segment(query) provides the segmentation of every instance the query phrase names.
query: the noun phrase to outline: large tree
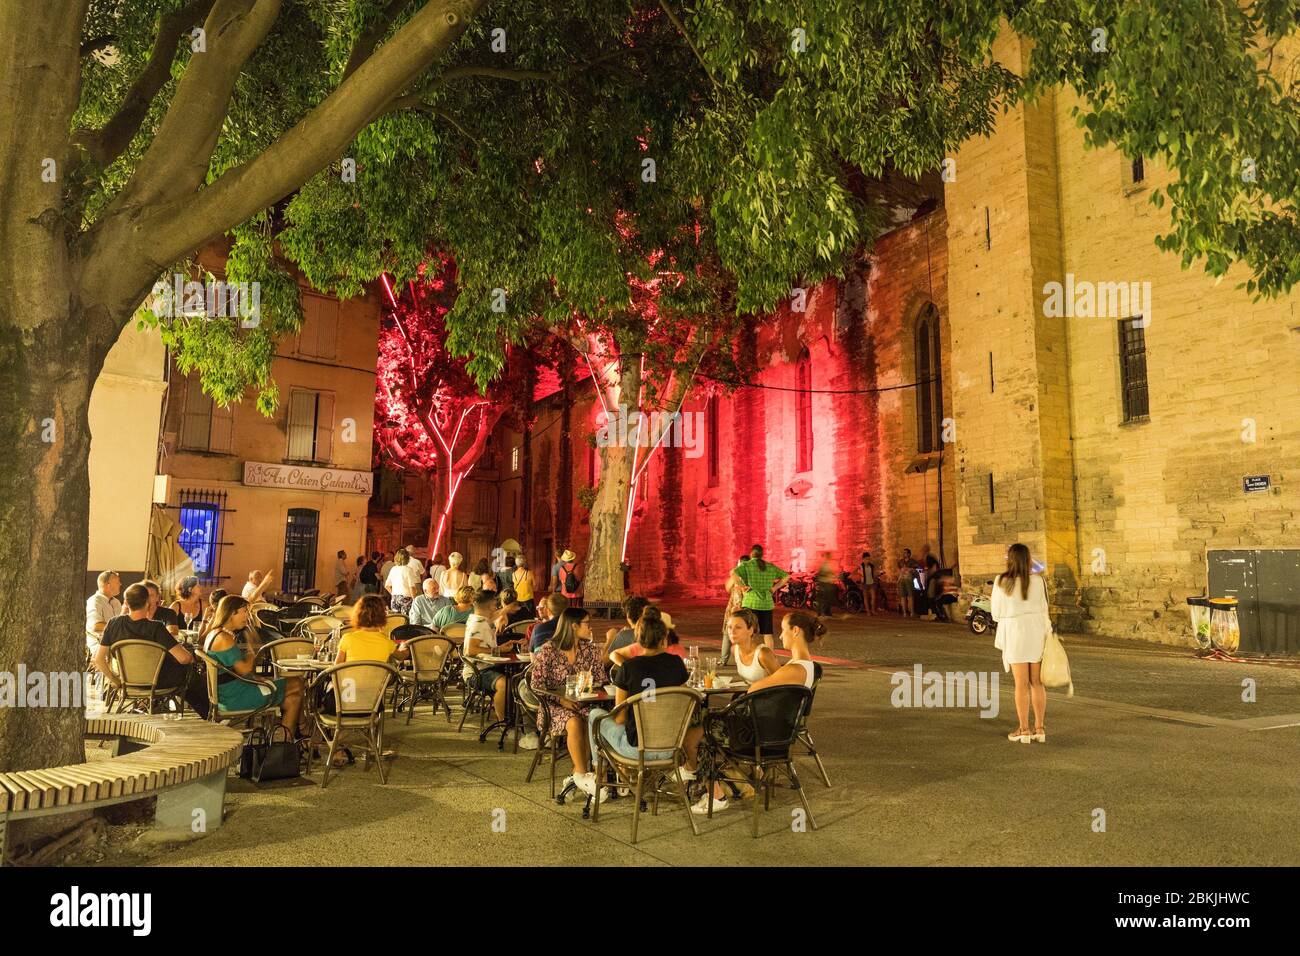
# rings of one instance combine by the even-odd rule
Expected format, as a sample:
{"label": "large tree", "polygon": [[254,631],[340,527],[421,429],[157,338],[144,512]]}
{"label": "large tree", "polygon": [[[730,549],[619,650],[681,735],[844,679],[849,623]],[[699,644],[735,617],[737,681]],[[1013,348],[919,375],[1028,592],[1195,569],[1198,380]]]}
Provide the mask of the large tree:
{"label": "large tree", "polygon": [[[769,309],[797,283],[837,272],[883,214],[859,183],[932,170],[964,138],[985,131],[1022,88],[1065,80],[1079,85],[1092,138],[1165,160],[1179,173],[1168,245],[1218,273],[1244,259],[1267,295],[1289,287],[1300,272],[1295,224],[1299,130],[1293,95],[1266,74],[1270,47],[1296,24],[1295,0],[1146,0],[966,0],[813,0],[758,4],[725,0],[548,0],[192,0],[6,0],[0,7],[0,444],[9,456],[0,484],[0,670],[76,671],[81,663],[81,588],[87,553],[89,394],[107,353],[157,280],[216,238],[233,237],[230,279],[259,281],[273,293],[259,327],[161,317],[180,364],[198,368],[211,395],[228,402],[252,387],[265,407],[275,400],[267,375],[274,339],[298,320],[279,257],[288,257],[317,287],[351,295],[385,271],[405,281],[433,243],[460,263],[460,294],[449,317],[450,343],[484,384],[537,316],[560,328],[576,313],[596,322],[628,310],[627,276],[645,268],[645,256],[619,242],[617,213],[633,216],[642,248],[662,250],[686,279],[660,305],[685,317],[715,309],[719,274],[732,290],[727,307],[741,313]],[[0,770],[81,759],[77,710],[0,709]],[[988,58],[1002,20],[1039,42],[1028,78],[1015,77]],[[1104,53],[1089,46],[1097,28],[1109,38]]]}

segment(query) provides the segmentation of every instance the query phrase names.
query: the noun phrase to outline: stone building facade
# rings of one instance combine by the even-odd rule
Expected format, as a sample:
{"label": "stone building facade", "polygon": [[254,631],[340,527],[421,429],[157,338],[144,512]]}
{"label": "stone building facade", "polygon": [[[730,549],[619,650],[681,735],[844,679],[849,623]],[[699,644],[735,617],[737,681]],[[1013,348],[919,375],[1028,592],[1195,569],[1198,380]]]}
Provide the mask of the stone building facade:
{"label": "stone building facade", "polygon": [[[1186,598],[1206,591],[1216,553],[1264,549],[1297,572],[1267,609],[1283,631],[1300,635],[1300,321],[1296,295],[1256,303],[1240,288],[1242,269],[1218,282],[1153,245],[1169,221],[1149,196],[1169,175],[1150,160],[1136,163],[1111,149],[1087,150],[1072,113],[1073,93],[1063,89],[1003,114],[991,136],[968,142],[956,155],[940,206],[879,237],[862,267],[811,292],[803,315],[784,310],[763,323],[758,336],[759,373],[750,386],[711,393],[705,382],[684,405],[704,422],[704,452],[695,458],[676,448],[658,451],[639,494],[628,550],[632,590],[718,596],[720,579],[742,551],[761,541],[776,562],[789,565],[801,547],[810,570],[824,550],[846,568],[867,548],[890,579],[902,548],[929,548],[961,572],[968,593],[1003,568],[1008,544],[1022,540],[1045,565],[1058,628],[1173,643],[1190,641]],[[586,552],[582,489],[595,481],[600,463],[591,442],[598,407],[588,383],[578,382],[568,405],[553,394],[540,403],[530,437],[503,429],[494,440],[503,455],[528,447],[515,471],[501,471],[500,537],[518,537],[538,567],[549,567],[552,546]],[[1022,68],[1025,50],[1008,34],[997,53],[1013,70]],[[922,365],[938,369],[938,397],[926,398]],[[937,318],[938,363],[927,361],[937,347],[920,328]],[[941,439],[932,451],[925,430],[938,424]],[[568,448],[573,478],[559,468]]]}

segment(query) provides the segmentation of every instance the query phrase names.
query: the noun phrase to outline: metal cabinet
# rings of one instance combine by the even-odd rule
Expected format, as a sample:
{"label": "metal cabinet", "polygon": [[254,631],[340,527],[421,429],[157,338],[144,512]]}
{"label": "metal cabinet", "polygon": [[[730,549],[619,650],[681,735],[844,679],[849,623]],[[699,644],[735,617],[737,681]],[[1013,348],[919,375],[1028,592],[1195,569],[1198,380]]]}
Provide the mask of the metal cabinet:
{"label": "metal cabinet", "polygon": [[1240,652],[1244,654],[1267,655],[1300,655],[1300,549],[1254,549],[1250,550],[1210,550],[1207,556],[1209,595],[1237,597],[1241,637]]}

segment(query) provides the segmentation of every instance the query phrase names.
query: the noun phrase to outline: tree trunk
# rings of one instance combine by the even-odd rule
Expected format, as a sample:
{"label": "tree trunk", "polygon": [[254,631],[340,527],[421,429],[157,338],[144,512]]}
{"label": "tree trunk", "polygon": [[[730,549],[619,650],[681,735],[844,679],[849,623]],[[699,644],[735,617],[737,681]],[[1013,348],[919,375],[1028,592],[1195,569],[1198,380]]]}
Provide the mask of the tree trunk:
{"label": "tree trunk", "polygon": [[[0,470],[0,658],[0,680],[17,680],[20,669],[53,689],[72,690],[74,682],[53,676],[75,674],[75,700],[55,699],[50,691],[44,706],[0,706],[0,772],[83,762],[84,583],[88,555],[90,434],[88,416],[91,389],[103,360],[90,359],[84,314],[52,314],[35,324],[0,307],[0,446],[6,451],[5,467]],[[37,703],[15,682],[16,703]]]}
{"label": "tree trunk", "polygon": [[587,601],[620,603],[624,597],[624,578],[621,566],[623,539],[634,448],[611,443],[601,449],[601,471],[597,491],[590,514],[590,534],[584,573],[583,595]]}

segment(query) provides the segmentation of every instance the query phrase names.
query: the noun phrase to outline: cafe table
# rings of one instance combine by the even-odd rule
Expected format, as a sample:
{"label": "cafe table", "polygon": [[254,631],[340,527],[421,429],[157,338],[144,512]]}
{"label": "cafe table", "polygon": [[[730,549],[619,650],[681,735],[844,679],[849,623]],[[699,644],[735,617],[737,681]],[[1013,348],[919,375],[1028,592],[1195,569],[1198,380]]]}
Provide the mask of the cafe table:
{"label": "cafe table", "polygon": [[490,655],[477,655],[472,659],[491,668],[503,670],[507,680],[506,703],[506,714],[504,719],[495,720],[480,732],[479,743],[485,742],[489,734],[499,728],[501,732],[498,746],[498,750],[504,750],[504,742],[512,727],[518,732],[515,698],[515,687],[522,671],[531,662],[533,655],[529,653],[522,654],[511,652],[506,654]]}

